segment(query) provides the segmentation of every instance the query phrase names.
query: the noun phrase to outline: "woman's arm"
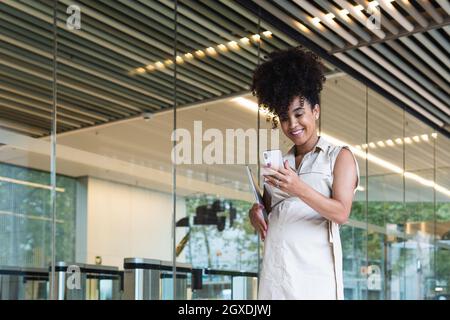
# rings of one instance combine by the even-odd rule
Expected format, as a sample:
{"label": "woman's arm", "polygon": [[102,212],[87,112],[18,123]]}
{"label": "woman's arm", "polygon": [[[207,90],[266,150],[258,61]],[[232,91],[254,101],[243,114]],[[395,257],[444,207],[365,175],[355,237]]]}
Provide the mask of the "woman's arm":
{"label": "woman's arm", "polygon": [[[313,209],[326,218],[340,224],[346,223],[350,214],[355,189],[357,182],[357,175],[356,166],[353,156],[349,150],[343,148],[337,157],[334,169],[334,175],[331,198],[326,197],[299,179],[297,173],[289,167],[289,163],[285,162],[285,168],[279,170],[277,177],[279,180],[279,189],[291,195],[298,197]],[[276,187],[277,183],[274,178],[266,176],[267,180],[272,186]]]}
{"label": "woman's arm", "polygon": [[356,188],[357,180],[356,164],[355,164],[353,156],[349,150],[343,148],[340,152],[335,163],[331,198],[326,197],[309,186],[304,184],[303,188],[298,188],[298,197],[323,216],[339,224],[343,224],[347,222],[350,214],[354,193],[354,189]]}

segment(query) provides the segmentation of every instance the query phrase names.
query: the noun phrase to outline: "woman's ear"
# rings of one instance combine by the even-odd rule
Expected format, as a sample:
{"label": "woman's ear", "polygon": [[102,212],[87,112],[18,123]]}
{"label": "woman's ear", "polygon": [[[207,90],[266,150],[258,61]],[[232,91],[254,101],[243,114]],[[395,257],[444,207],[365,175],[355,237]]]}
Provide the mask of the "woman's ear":
{"label": "woman's ear", "polygon": [[315,118],[315,120],[318,120],[320,115],[320,107],[317,103],[315,106],[314,104],[313,113],[313,114]]}

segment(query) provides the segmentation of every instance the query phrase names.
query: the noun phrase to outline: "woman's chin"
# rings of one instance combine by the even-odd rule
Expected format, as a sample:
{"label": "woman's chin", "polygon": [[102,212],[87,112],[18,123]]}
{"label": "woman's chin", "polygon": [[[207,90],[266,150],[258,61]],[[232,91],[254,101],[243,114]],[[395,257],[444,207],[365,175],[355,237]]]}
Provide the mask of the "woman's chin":
{"label": "woman's chin", "polygon": [[307,139],[306,140],[304,134],[302,134],[298,136],[291,136],[290,139],[295,145],[301,145],[305,143]]}

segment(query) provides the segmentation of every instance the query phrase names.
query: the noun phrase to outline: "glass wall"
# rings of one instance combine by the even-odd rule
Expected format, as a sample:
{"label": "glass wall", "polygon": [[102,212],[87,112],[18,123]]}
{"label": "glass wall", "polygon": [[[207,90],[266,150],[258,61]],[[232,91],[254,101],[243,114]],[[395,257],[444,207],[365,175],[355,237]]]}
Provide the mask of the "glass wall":
{"label": "glass wall", "polygon": [[[0,203],[0,299],[49,299],[48,280],[48,268],[52,260],[53,206],[52,190],[54,185],[51,175],[51,150],[50,137],[52,133],[53,103],[53,29],[51,23],[43,24],[39,19],[24,12],[20,3],[5,4],[0,2]],[[55,222],[56,232],[73,239],[75,213],[72,206],[74,198],[72,197],[73,181],[70,177],[60,177],[56,183],[56,193],[61,195],[56,204],[59,208],[70,207],[63,215],[58,215]],[[62,112],[57,124],[65,128],[79,121],[70,114]],[[72,258],[74,249],[70,242],[66,242],[66,251],[60,251],[56,253],[61,259]],[[51,10],[44,17],[52,22],[53,15]],[[29,277],[32,272],[36,277]]]}
{"label": "glass wall", "polygon": [[365,149],[362,148],[366,140],[367,107],[367,89],[364,85],[353,80],[345,74],[337,70],[327,77],[321,98],[321,105],[320,128],[321,134],[333,143],[347,145],[355,148],[356,157],[360,172],[360,184],[356,192],[349,222],[340,229],[342,241],[343,253],[344,283],[344,299],[367,299],[368,276],[366,272],[367,258],[367,232],[366,221],[367,217],[366,198],[367,194]]}
{"label": "glass wall", "polygon": [[[238,272],[252,272],[257,275],[259,264],[259,244],[258,237],[248,221],[248,213],[253,201],[249,186],[245,164],[249,164],[254,176],[258,181],[258,143],[265,148],[270,147],[272,130],[265,122],[266,116],[261,113],[258,122],[258,109],[254,99],[248,92],[252,77],[252,72],[266,53],[289,46],[276,35],[268,35],[258,21],[258,17],[252,14],[241,15],[243,9],[229,1],[202,2],[208,6],[199,5],[196,1],[178,1],[176,61],[176,87],[189,86],[192,92],[203,97],[193,107],[183,108],[183,103],[177,100],[176,130],[177,138],[174,156],[176,160],[176,195],[185,199],[186,215],[177,212],[177,260],[205,270],[201,289],[195,289],[192,293],[192,299],[231,299],[237,291],[237,286],[233,286],[234,275]],[[195,85],[190,84],[188,76],[195,78]],[[226,21],[229,26],[227,30],[222,26]],[[273,144],[278,144],[279,140],[274,138]],[[194,28],[196,32],[192,32],[187,28]]]}
{"label": "glass wall", "polygon": [[430,291],[429,294],[439,299],[448,299],[450,291],[450,235],[450,203],[449,199],[450,195],[450,171],[449,167],[450,147],[450,143],[449,138],[441,134],[433,134],[434,156],[435,162],[434,171],[434,180],[436,184],[433,200],[434,204],[433,217],[433,228],[435,237],[433,240],[433,246],[434,248],[432,260],[432,278],[428,279]]}
{"label": "glass wall", "polygon": [[[263,150],[280,148],[285,153],[292,144],[279,130],[272,129],[271,118],[257,107],[255,98],[249,92],[253,71],[272,51],[300,45],[299,43],[233,1],[106,0],[46,1],[1,1],[0,9],[0,299],[254,299],[264,245],[248,221],[248,211],[253,202],[245,164],[249,165],[255,179],[261,183],[259,157]],[[320,134],[333,143],[349,145],[356,156],[361,176],[349,222],[340,228],[342,238],[345,298],[353,300],[376,299],[439,299],[450,295],[450,206],[449,137],[439,133],[385,98],[326,62],[326,79],[321,99]],[[140,285],[144,292],[135,294]]]}
{"label": "glass wall", "polygon": [[404,227],[405,223],[404,188],[404,181],[402,173],[404,166],[404,114],[403,110],[387,101],[371,90],[368,90],[368,117],[367,132],[368,140],[363,146],[367,154],[367,185],[368,189],[367,216],[368,229],[367,234],[367,241],[368,263],[367,267],[368,279],[367,299],[404,299],[404,264],[402,252],[405,240]]}
{"label": "glass wall", "polygon": [[[158,267],[158,286],[163,294],[151,299],[174,298],[165,289],[169,275],[163,269],[171,265],[173,248],[172,233],[174,205],[181,216],[185,216],[185,198],[173,199],[173,189],[171,153],[172,144],[171,139],[174,99],[174,65],[168,61],[173,53],[175,41],[175,26],[173,9],[155,1],[78,1],[58,1],[58,74],[59,80],[58,101],[66,98],[78,106],[85,112],[84,117],[91,124],[69,130],[59,129],[57,141],[57,173],[73,176],[77,181],[77,196],[76,255],[70,263],[87,264],[89,269],[114,268],[125,271],[121,293],[117,297],[126,296],[133,286],[139,285],[126,276],[127,270],[123,260],[127,258],[152,259]],[[182,104],[193,101],[196,97],[187,84],[180,85],[178,98]],[[64,235],[57,234],[57,247],[61,245]],[[99,294],[101,298],[112,299],[112,295]],[[77,27],[77,11],[81,18]],[[145,282],[145,275],[137,280]]]}
{"label": "glass wall", "polygon": [[434,131],[410,115],[406,115],[405,120],[405,205],[405,231],[407,239],[403,244],[404,255],[405,299],[425,299],[433,296],[435,288],[432,283],[433,276],[434,240],[436,236],[436,231],[434,227],[434,197],[435,189],[428,187],[434,180]]}

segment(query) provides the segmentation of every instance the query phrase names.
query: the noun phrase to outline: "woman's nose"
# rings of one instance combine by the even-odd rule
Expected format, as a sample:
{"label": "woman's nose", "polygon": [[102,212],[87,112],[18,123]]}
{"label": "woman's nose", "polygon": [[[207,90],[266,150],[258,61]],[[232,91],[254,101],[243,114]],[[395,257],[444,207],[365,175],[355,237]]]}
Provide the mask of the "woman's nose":
{"label": "woman's nose", "polygon": [[289,119],[289,127],[290,129],[294,129],[295,128],[297,124],[295,120],[296,119]]}

